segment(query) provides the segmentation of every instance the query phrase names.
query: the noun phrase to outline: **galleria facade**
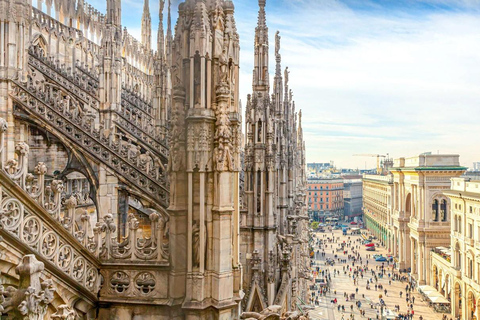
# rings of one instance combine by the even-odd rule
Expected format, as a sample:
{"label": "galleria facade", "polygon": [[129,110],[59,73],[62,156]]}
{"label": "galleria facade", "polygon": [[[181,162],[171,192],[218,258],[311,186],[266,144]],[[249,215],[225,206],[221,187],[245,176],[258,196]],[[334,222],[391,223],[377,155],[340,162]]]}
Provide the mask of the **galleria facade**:
{"label": "galleria facade", "polygon": [[383,243],[396,259],[399,270],[408,273],[413,281],[420,290],[430,291],[438,296],[434,300],[444,302],[451,307],[439,311],[451,313],[454,318],[472,320],[479,318],[480,288],[480,182],[477,177],[470,177],[464,172],[467,168],[459,166],[459,155],[442,155],[422,154],[418,156],[395,160],[393,167],[388,175],[364,175],[364,219],[367,227]]}
{"label": "galleria facade", "polygon": [[[144,2],[141,40],[136,40],[121,24],[121,0],[107,0],[106,15],[81,0],[12,1],[0,0],[0,232],[2,253],[0,257],[0,312],[9,319],[121,319],[239,319],[241,314],[254,314],[268,307],[273,319],[289,316],[293,319],[302,319],[302,306],[308,303],[308,238],[306,206],[305,148],[301,123],[301,112],[297,113],[288,80],[289,72],[281,70],[280,37],[278,31],[275,40],[276,68],[272,93],[269,82],[269,43],[264,0],[259,0],[258,25],[255,31],[253,83],[244,116],[239,103],[239,38],[235,23],[233,2],[226,0],[187,0],[179,5],[175,33],[172,29],[170,2],[160,1],[157,51],[152,50],[152,27],[148,0]],[[245,137],[242,132],[242,116],[245,120]],[[163,27],[165,10],[167,29]]]}

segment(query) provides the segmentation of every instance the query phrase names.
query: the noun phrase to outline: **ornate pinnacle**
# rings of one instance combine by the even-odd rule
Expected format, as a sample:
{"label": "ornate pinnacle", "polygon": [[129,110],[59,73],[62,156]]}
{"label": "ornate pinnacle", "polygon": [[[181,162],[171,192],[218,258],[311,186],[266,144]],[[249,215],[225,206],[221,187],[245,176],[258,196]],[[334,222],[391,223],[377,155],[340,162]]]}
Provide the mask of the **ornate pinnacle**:
{"label": "ornate pinnacle", "polygon": [[258,20],[257,29],[261,29],[265,30],[267,29],[266,24],[266,16],[265,12],[266,0],[259,0],[259,7]]}

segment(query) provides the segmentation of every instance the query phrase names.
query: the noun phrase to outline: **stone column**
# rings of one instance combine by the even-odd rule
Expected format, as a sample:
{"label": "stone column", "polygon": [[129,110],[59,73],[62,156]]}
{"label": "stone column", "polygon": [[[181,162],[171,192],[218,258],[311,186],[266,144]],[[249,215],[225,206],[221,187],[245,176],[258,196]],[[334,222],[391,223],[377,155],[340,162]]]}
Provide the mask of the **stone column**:
{"label": "stone column", "polygon": [[410,240],[410,262],[411,274],[413,275],[417,273],[416,266],[415,250],[415,239],[411,237]]}
{"label": "stone column", "polygon": [[232,319],[236,305],[234,298],[232,259],[232,251],[234,242],[232,228],[233,215],[235,210],[234,205],[234,193],[238,189],[233,184],[235,180],[234,166],[232,162],[232,157],[231,124],[227,117],[228,103],[230,96],[230,92],[225,83],[221,83],[216,90],[217,100],[215,144],[218,144],[215,152],[214,161],[216,168],[214,175],[215,179],[214,200],[214,205],[212,210],[213,220],[213,252],[215,252],[215,257],[211,272],[213,273],[212,291],[211,298],[220,305],[226,305],[224,309],[216,312],[217,319],[222,320]]}
{"label": "stone column", "polygon": [[397,257],[397,228],[394,227],[393,238],[393,248],[392,253],[394,257]]}
{"label": "stone column", "polygon": [[183,87],[176,87],[174,93],[172,115],[172,137],[169,164],[168,168],[170,173],[170,205],[168,209],[170,216],[170,234],[171,270],[169,280],[169,294],[170,298],[180,300],[184,298],[186,287],[187,253],[187,186],[188,184],[185,163],[185,114],[184,110],[185,96],[185,91]]}
{"label": "stone column", "polygon": [[426,283],[426,275],[425,270],[426,272],[425,249],[425,243],[423,242],[419,242],[418,246],[419,254],[419,271],[418,269],[419,277],[418,275],[419,281],[419,285],[425,285]]}
{"label": "stone column", "polygon": [[405,263],[405,259],[406,247],[405,249],[406,244],[404,231],[401,228],[400,230],[400,234],[399,253],[399,268],[401,269],[405,269],[406,267]]}

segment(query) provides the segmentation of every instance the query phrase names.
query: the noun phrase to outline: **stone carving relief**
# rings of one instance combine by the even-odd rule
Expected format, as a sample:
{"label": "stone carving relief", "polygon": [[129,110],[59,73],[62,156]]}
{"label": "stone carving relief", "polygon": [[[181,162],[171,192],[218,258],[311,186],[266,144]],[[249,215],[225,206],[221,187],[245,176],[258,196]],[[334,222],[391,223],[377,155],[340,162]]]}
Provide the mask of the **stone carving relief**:
{"label": "stone carving relief", "polygon": [[[215,170],[220,172],[225,171],[232,171],[234,168],[234,160],[232,154],[232,133],[230,120],[227,113],[226,104],[221,103],[217,105],[215,112],[216,114],[216,129],[214,137],[215,144],[214,155]],[[228,94],[228,89],[221,84],[217,90],[217,95],[223,95]]]}
{"label": "stone carving relief", "polygon": [[189,159],[188,168],[190,170],[197,168],[201,170],[210,169],[212,168],[212,162],[211,158],[212,150],[212,143],[211,143],[213,134],[211,126],[207,123],[200,123],[191,125],[187,133],[187,151],[192,154],[191,158]]}
{"label": "stone carving relief", "polygon": [[130,269],[126,270],[103,270],[102,273],[106,283],[102,288],[103,296],[120,297],[143,298],[152,298],[166,295],[165,288],[158,285],[160,283],[165,280],[160,272],[150,271],[134,270]]}
{"label": "stone carving relief", "polygon": [[25,255],[15,270],[20,277],[19,288],[9,287],[5,288],[0,285],[0,310],[2,314],[7,315],[7,319],[34,320],[43,320],[47,312],[48,307],[54,298],[54,293],[55,289],[51,279],[41,281],[41,274],[44,269],[44,264],[38,261],[34,255]]}
{"label": "stone carving relief", "polygon": [[57,308],[57,312],[52,315],[51,318],[55,320],[75,320],[76,318],[76,313],[72,308],[67,305],[61,305]]}
{"label": "stone carving relief", "polygon": [[251,320],[255,320],[253,319],[260,320],[309,320],[308,312],[295,311],[293,312],[286,312],[282,313],[282,306],[278,305],[271,305],[262,311],[258,313],[259,312],[245,312],[241,314],[240,319]]}

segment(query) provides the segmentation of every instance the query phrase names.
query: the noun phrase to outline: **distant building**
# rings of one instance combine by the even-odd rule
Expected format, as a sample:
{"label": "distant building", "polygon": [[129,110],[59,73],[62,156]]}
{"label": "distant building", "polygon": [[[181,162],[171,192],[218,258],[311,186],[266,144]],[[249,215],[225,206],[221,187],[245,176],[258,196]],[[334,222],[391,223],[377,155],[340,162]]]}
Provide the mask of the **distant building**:
{"label": "distant building", "polygon": [[316,221],[325,221],[329,218],[338,218],[339,220],[343,220],[344,209],[343,192],[344,187],[343,184],[343,179],[339,178],[324,177],[322,178],[309,178],[307,181],[307,192],[308,206],[310,217],[311,218]]}
{"label": "distant building", "polygon": [[473,171],[480,171],[480,162],[474,162],[473,165]]}
{"label": "distant building", "polygon": [[333,169],[333,162],[328,162],[330,163],[307,163],[307,173],[308,177],[318,177],[320,176],[327,171]]}
{"label": "distant building", "polygon": [[393,247],[392,241],[391,217],[392,213],[393,189],[393,175],[363,174],[363,220],[367,228],[379,239],[381,243],[386,245],[388,250],[391,252]]}
{"label": "distant building", "polygon": [[431,267],[429,257],[430,250],[436,247],[444,247],[449,245],[451,241],[450,227],[451,219],[449,214],[450,200],[442,193],[451,187],[450,179],[460,177],[467,168],[460,166],[459,155],[427,153],[412,157],[396,159],[391,170],[394,176],[394,191],[392,216],[393,232],[392,237],[394,245],[393,254],[398,257],[398,268],[409,270],[413,279],[420,285],[429,284]]}
{"label": "distant building", "polygon": [[362,175],[349,175],[343,177],[343,182],[344,188],[343,192],[344,204],[344,216],[350,218],[350,219],[356,216],[362,216],[362,197],[363,193],[362,186]]}

